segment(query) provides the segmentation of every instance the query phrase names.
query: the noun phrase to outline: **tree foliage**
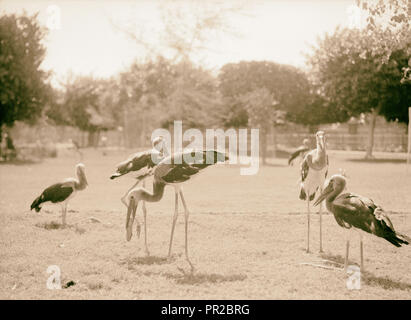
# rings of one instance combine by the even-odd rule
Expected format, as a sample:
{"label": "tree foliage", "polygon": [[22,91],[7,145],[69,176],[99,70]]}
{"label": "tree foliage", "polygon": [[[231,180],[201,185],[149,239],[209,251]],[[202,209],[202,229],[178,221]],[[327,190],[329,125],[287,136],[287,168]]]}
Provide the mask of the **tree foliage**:
{"label": "tree foliage", "polygon": [[[230,102],[227,106],[226,116],[224,122],[227,124],[233,123],[237,125],[241,124],[234,119],[244,120],[244,112],[246,109],[241,97],[256,90],[263,89],[267,90],[271,96],[272,100],[270,112],[267,110],[266,118],[271,119],[274,126],[275,118],[270,116],[276,115],[276,110],[281,110],[285,112],[287,118],[294,119],[296,112],[301,110],[301,106],[305,105],[310,93],[310,85],[305,75],[295,67],[275,63],[266,61],[253,61],[249,62],[244,62],[228,64],[222,67],[219,76],[219,88],[222,95]],[[249,118],[253,112],[249,104],[247,115]]]}
{"label": "tree foliage", "polygon": [[411,53],[411,49],[410,45],[411,41],[411,8],[409,0],[357,0],[357,4],[366,20],[364,25],[360,25],[362,32],[367,35],[364,42],[363,50],[374,57],[378,57],[381,63],[387,63],[392,53],[398,50],[405,50],[409,56]]}
{"label": "tree foliage", "polygon": [[97,143],[95,134],[101,131],[115,128],[120,122],[120,116],[117,111],[120,103],[118,85],[114,79],[97,79],[85,76],[69,79],[64,85],[64,90],[54,90],[54,96],[53,103],[46,108],[45,113],[47,118],[57,125],[66,125],[75,127],[89,134],[89,145],[94,145]]}
{"label": "tree foliage", "polygon": [[375,56],[370,52],[364,53],[358,43],[362,42],[364,36],[359,30],[339,29],[332,35],[327,35],[318,45],[309,61],[312,67],[312,72],[315,76],[316,82],[323,94],[332,101],[337,112],[341,114],[341,120],[345,120],[352,116],[356,116],[362,113],[371,112],[373,108],[378,108],[378,112],[389,120],[397,120],[403,122],[408,122],[407,109],[411,102],[410,85],[401,83],[403,72],[401,67],[408,63],[409,57],[405,49],[399,49],[391,53],[389,59],[382,65],[380,56]]}
{"label": "tree foliage", "polygon": [[377,115],[382,115],[388,120],[408,122],[408,108],[411,104],[411,93],[410,82],[405,79],[407,73],[406,69],[410,63],[411,45],[410,12],[407,1],[400,0],[378,1],[356,1],[365,14],[366,20],[365,25],[350,29],[337,28],[334,33],[318,40],[317,46],[313,48],[313,52],[308,61],[311,66],[311,75],[320,93],[331,102],[337,113],[341,115],[341,120],[364,113],[370,113],[369,123],[370,127],[366,158],[372,157],[373,137]]}
{"label": "tree foliage", "polygon": [[190,61],[175,63],[160,57],[155,60],[142,64],[135,63],[128,72],[123,73],[121,77],[124,101],[129,103],[131,109],[140,112],[141,118],[144,114],[147,118],[152,118],[163,127],[167,127],[172,124],[174,120],[182,120],[186,125],[200,128],[212,124],[215,115],[214,112],[218,107],[220,103],[217,93],[217,86],[216,79],[207,71],[194,66]]}
{"label": "tree foliage", "polygon": [[51,97],[50,87],[45,83],[49,75],[40,69],[46,51],[42,43],[46,31],[38,25],[37,15],[29,16],[25,15],[17,16],[13,14],[0,16],[0,126],[4,124],[10,126],[17,120],[34,120],[40,115],[43,108]]}

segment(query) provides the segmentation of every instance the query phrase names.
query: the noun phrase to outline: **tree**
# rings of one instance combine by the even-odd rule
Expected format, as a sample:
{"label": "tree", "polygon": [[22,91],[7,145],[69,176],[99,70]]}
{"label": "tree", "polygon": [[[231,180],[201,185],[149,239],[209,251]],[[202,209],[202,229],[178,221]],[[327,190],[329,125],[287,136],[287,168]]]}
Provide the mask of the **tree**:
{"label": "tree", "polygon": [[411,31],[410,27],[411,19],[411,8],[409,0],[356,0],[359,9],[358,13],[366,18],[364,25],[356,26],[360,28],[363,27],[362,31],[367,34],[365,45],[362,49],[368,51],[375,57],[379,57],[381,63],[387,63],[391,55],[395,51],[405,49],[407,55],[411,55]]}
{"label": "tree", "polygon": [[[134,63],[127,72],[123,73],[120,78],[121,96],[121,108],[124,118],[123,122],[125,129],[126,140],[131,141],[130,136],[134,137],[134,141],[139,141],[141,146],[146,145],[149,139],[148,132],[159,127],[168,128],[172,126],[175,120],[182,120],[184,125],[190,127],[203,128],[212,126],[215,122],[217,112],[221,105],[218,93],[216,80],[209,71],[195,66],[189,61],[174,63],[161,56],[156,59],[145,63]],[[129,125],[131,118],[134,124],[138,122],[138,126]]]}
{"label": "tree", "polygon": [[185,61],[173,66],[175,78],[172,84],[172,91],[167,99],[167,105],[169,110],[167,114],[167,119],[169,123],[175,119],[183,120],[189,127],[203,128],[210,127],[216,124],[221,106],[220,98],[217,91],[218,88],[216,79],[206,70],[199,67],[195,67],[191,62]]}
{"label": "tree", "polygon": [[323,39],[319,39],[317,45],[309,59],[311,67],[311,74],[319,91],[330,103],[342,121],[347,120],[352,116],[357,116],[363,113],[371,113],[369,119],[370,129],[366,157],[372,157],[373,139],[376,120],[377,115],[382,115],[388,120],[396,120],[402,122],[408,122],[407,109],[411,102],[410,85],[401,81],[403,74],[402,67],[407,64],[409,57],[405,48],[396,50],[391,53],[387,61],[381,53],[374,53],[369,45],[370,40],[368,35],[357,29],[338,29],[331,35],[326,35]]}
{"label": "tree", "polygon": [[293,119],[291,116],[305,104],[309,95],[310,86],[305,74],[294,67],[266,61],[256,61],[244,62],[225,64],[221,69],[218,77],[219,81],[219,89],[225,101],[228,102],[225,106],[225,110],[222,112],[224,124],[229,124],[242,125],[245,111],[248,125],[258,126],[261,130],[263,161],[264,163],[267,152],[267,143],[266,134],[275,128],[277,123],[285,118]]}
{"label": "tree", "polygon": [[33,121],[40,116],[43,108],[51,98],[51,88],[46,82],[48,74],[39,68],[44,58],[46,51],[42,43],[45,33],[45,29],[41,28],[37,20],[37,14],[30,16],[25,15],[19,16],[13,15],[4,15],[0,17],[0,131],[0,138],[2,125],[12,126],[16,120],[20,120]]}
{"label": "tree", "polygon": [[345,109],[339,108],[331,101],[318,92],[315,92],[316,87],[312,87],[309,95],[307,95],[307,99],[304,103],[296,105],[293,110],[288,112],[286,119],[292,122],[309,126],[311,131],[315,131],[318,125],[347,121],[349,117]]}
{"label": "tree", "polygon": [[411,53],[411,39],[409,2],[405,0],[357,0],[357,15],[365,18],[363,23],[360,19],[354,29],[338,29],[332,34],[318,40],[317,46],[309,59],[309,63],[312,67],[311,73],[317,86],[325,98],[331,102],[343,119],[363,113],[369,113],[369,136],[366,154],[366,158],[372,158],[375,125],[377,116],[381,115],[388,119],[408,122],[406,112],[409,95],[408,79],[409,57]]}
{"label": "tree", "polygon": [[100,80],[89,77],[79,77],[70,82],[65,85],[65,91],[61,102],[54,105],[46,114],[54,120],[57,124],[70,125],[88,133],[88,146],[95,146],[98,142],[100,131],[114,128],[118,119],[115,112],[117,106],[116,89],[115,84],[112,83],[112,80]]}
{"label": "tree", "polygon": [[119,80],[120,94],[120,102],[118,111],[121,115],[124,131],[124,138],[127,146],[131,147],[133,142],[137,142],[141,147],[147,144],[147,134],[150,130],[158,127],[165,121],[169,112],[168,107],[169,103],[167,99],[173,91],[172,87],[175,77],[173,68],[169,61],[160,56],[155,59],[144,63],[133,62],[128,71],[122,73]]}
{"label": "tree", "polygon": [[250,126],[259,128],[261,133],[262,143],[262,154],[263,164],[266,165],[267,149],[267,135],[273,127],[274,124],[280,119],[284,117],[284,113],[277,108],[278,103],[268,89],[263,87],[249,92],[241,96],[241,98],[248,113],[248,122]]}
{"label": "tree", "polygon": [[[130,23],[126,24],[116,22],[111,19],[113,27],[119,30],[125,34],[140,47],[140,54],[144,52],[148,60],[153,59],[158,56],[163,56],[170,60],[173,64],[185,61],[200,61],[211,49],[209,45],[211,41],[216,39],[221,33],[235,35],[229,23],[230,17],[242,13],[243,9],[242,1],[238,2],[215,0],[206,1],[188,0],[183,1],[169,0],[164,0],[159,2],[157,9],[159,18],[154,25],[141,23],[141,19],[136,19],[135,15],[131,16]],[[152,31],[154,27],[156,32]],[[138,10],[138,6],[134,9]]]}

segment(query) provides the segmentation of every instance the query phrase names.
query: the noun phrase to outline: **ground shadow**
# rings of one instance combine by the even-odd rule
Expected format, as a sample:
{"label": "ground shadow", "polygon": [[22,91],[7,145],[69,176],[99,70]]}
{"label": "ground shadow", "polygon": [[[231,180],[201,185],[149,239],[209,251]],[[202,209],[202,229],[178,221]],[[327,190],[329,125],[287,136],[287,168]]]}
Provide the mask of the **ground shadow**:
{"label": "ground shadow", "polygon": [[[408,291],[406,290],[411,290],[411,284],[409,283],[394,280],[389,278],[385,276],[381,277],[376,276],[366,270],[362,274],[361,278],[364,284],[371,286],[378,287],[382,287],[383,289],[390,290],[396,289],[403,290]],[[340,264],[344,266],[344,262],[345,258],[340,255],[334,255],[326,253],[321,255],[321,258],[328,260],[332,262]],[[353,264],[358,265],[349,261],[348,264],[351,265]]]}
{"label": "ground shadow", "polygon": [[264,164],[260,163],[260,166],[263,167],[288,167],[288,164],[287,164],[283,163],[285,164],[271,163],[266,163]]}
{"label": "ground shadow", "polygon": [[203,283],[219,283],[226,282],[243,281],[247,277],[241,274],[225,275],[210,273],[211,274],[203,273],[199,273],[195,272],[193,273],[186,273],[174,274],[170,273],[164,274],[166,278],[171,279],[175,281],[179,284],[191,285],[195,285]]}
{"label": "ground shadow", "polygon": [[121,261],[120,260],[120,264],[125,265],[127,265],[129,269],[133,269],[135,265],[161,265],[169,263],[173,262],[166,257],[154,256],[145,256],[143,257],[138,257],[126,258]]}
{"label": "ground shadow", "polygon": [[329,253],[324,253],[320,254],[321,258],[332,262],[333,263],[338,264],[342,264],[343,266],[345,262],[345,258],[343,256],[339,255],[333,255]]}
{"label": "ground shadow", "polygon": [[[289,212],[285,214],[288,215],[302,215],[306,216],[307,214],[307,212],[305,211],[301,211],[299,212]],[[331,215],[332,213],[323,210],[322,214],[323,216],[327,215]],[[310,213],[311,215],[315,214],[319,215],[318,209],[314,209],[316,210]]]}
{"label": "ground shadow", "polygon": [[42,163],[41,162],[40,160],[26,159],[14,159],[12,160],[4,161],[0,161],[0,165],[18,165],[16,166],[25,165],[29,165]]}
{"label": "ground shadow", "polygon": [[363,271],[362,281],[366,284],[371,286],[380,287],[381,287],[387,290],[400,289],[398,290],[410,291],[411,289],[411,284],[409,283],[393,280],[385,276],[383,277],[379,277],[374,275],[369,272],[365,271],[364,273]]}
{"label": "ground shadow", "polygon": [[40,228],[43,228],[47,230],[51,230],[64,229],[68,227],[66,226],[64,226],[60,223],[53,221],[50,222],[38,223],[34,225]]}
{"label": "ground shadow", "polygon": [[47,230],[57,230],[62,229],[60,230],[67,229],[74,229],[75,232],[79,234],[82,234],[86,232],[87,231],[83,228],[79,227],[76,225],[67,225],[69,224],[64,225],[60,223],[53,221],[49,222],[39,223],[35,224],[36,227],[43,228]]}
{"label": "ground shadow", "polygon": [[167,258],[168,257],[152,256],[145,256],[143,257],[139,257],[132,259],[132,262],[139,265],[152,265],[154,264],[159,265],[166,264],[172,261]]}
{"label": "ground shadow", "polygon": [[371,163],[376,163],[374,164],[383,163],[404,163],[407,161],[404,159],[382,159],[378,158],[372,159],[358,158],[354,158],[356,159],[348,159],[346,160],[352,162]]}

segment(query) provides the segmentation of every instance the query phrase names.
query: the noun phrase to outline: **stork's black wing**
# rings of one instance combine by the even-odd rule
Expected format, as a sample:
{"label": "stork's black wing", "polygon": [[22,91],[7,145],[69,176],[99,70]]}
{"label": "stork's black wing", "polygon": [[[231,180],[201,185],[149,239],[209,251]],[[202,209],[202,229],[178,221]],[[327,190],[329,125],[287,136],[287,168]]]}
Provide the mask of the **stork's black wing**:
{"label": "stork's black wing", "polygon": [[308,157],[312,157],[311,156],[310,154],[307,154],[304,158],[301,164],[301,181],[304,182],[308,174],[309,170]]}
{"label": "stork's black wing", "polygon": [[149,151],[140,152],[133,155],[126,160],[117,165],[117,169],[115,174],[114,174],[109,178],[113,179],[121,176],[133,171],[137,171],[145,167],[150,168],[154,167],[159,162],[160,157],[158,152],[151,150],[147,150]]}
{"label": "stork's black wing", "polygon": [[40,204],[50,201],[50,202],[55,203],[63,202],[65,200],[72,194],[74,190],[73,187],[69,186],[68,187],[66,183],[56,183],[45,189],[40,196],[36,198],[33,202],[31,206],[31,209],[35,209],[37,212],[40,211]]}
{"label": "stork's black wing", "polygon": [[364,231],[383,238],[399,248],[403,244],[408,244],[409,238],[395,232],[393,225],[386,212],[385,212],[370,199],[362,196],[350,193],[339,195],[332,203],[334,216],[340,225],[345,224],[345,227],[353,226]]}
{"label": "stork's black wing", "polygon": [[163,160],[156,169],[155,176],[167,183],[177,183],[186,181],[201,170],[211,165],[227,160],[227,157],[223,153],[212,150],[205,151],[196,151],[181,153],[177,153]]}
{"label": "stork's black wing", "polygon": [[304,146],[300,146],[298,149],[291,154],[288,161],[288,166],[289,164],[290,166],[294,159],[301,155],[303,155],[310,150],[310,149]]}
{"label": "stork's black wing", "polygon": [[162,178],[165,182],[170,183],[176,183],[183,182],[189,179],[193,175],[199,172],[201,170],[200,169],[185,163],[182,163],[184,164],[172,166],[174,167]]}

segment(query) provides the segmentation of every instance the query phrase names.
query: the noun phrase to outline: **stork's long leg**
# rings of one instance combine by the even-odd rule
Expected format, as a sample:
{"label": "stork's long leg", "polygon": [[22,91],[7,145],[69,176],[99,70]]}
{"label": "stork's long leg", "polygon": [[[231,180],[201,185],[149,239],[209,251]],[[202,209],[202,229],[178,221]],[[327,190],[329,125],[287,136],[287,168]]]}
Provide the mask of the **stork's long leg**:
{"label": "stork's long leg", "polygon": [[344,269],[346,273],[347,270],[348,263],[349,249],[349,239],[347,239],[346,242],[346,251],[345,258]]}
{"label": "stork's long leg", "polygon": [[364,270],[363,255],[363,242],[362,235],[360,235],[360,256],[361,262],[360,267],[360,271],[363,272]]}
{"label": "stork's long leg", "polygon": [[65,226],[66,226],[66,222],[67,206],[67,202],[63,204],[62,207],[62,225]]}
{"label": "stork's long leg", "polygon": [[306,191],[307,197],[307,229],[308,227],[307,232],[307,253],[309,253],[309,249],[310,235],[310,204],[309,195]]}
{"label": "stork's long leg", "polygon": [[[322,203],[320,203],[319,208],[319,216],[320,232],[320,241],[319,239],[320,243],[320,247],[319,252],[321,253],[323,252],[322,247]],[[320,194],[322,194],[322,188],[320,188]]]}
{"label": "stork's long leg", "polygon": [[130,241],[132,236],[132,227],[135,217],[138,205],[138,200],[136,203],[134,197],[131,197],[127,212],[126,223],[126,230],[127,232],[126,237],[127,241]]}
{"label": "stork's long leg", "polygon": [[171,256],[171,251],[173,238],[175,226],[178,216],[178,193],[176,189],[175,191],[175,209],[173,217],[171,232],[169,246],[168,257],[170,260]]}
{"label": "stork's long leg", "polygon": [[194,267],[190,260],[189,261],[188,252],[188,224],[189,212],[182,192],[180,189],[179,193],[184,207],[185,221],[185,253],[187,262],[190,264],[191,269],[192,273],[194,271]]}
{"label": "stork's long leg", "polygon": [[[147,212],[145,204],[145,201],[143,201],[142,206],[144,222],[144,233],[145,249],[146,255],[149,256],[150,254],[148,249],[147,240],[147,217],[146,219]],[[143,181],[143,187],[145,187],[145,181]]]}

